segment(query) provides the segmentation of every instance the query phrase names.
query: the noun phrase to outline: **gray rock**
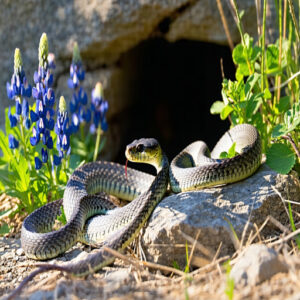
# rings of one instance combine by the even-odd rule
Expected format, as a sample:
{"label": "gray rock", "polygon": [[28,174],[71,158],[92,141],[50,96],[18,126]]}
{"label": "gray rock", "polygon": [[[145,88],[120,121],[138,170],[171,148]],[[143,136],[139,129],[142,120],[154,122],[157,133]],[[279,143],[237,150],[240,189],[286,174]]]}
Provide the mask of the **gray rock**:
{"label": "gray rock", "polygon": [[265,245],[261,244],[252,244],[244,250],[244,251],[237,259],[237,261],[231,270],[230,275],[234,280],[235,284],[238,286],[244,286],[249,285],[253,286],[271,278],[274,275],[281,272],[288,272],[288,266],[280,258],[277,252],[273,249],[269,248]]}
{"label": "gray rock", "polygon": [[21,248],[20,248],[16,250],[16,254],[19,256],[23,256],[25,254],[23,249]]}
{"label": "gray rock", "polygon": [[[222,44],[227,44],[227,39],[216,3],[216,1],[206,0],[202,0],[200,1],[195,1],[174,20],[171,24],[169,30],[166,35],[167,39],[172,42],[180,39],[184,39],[204,41]],[[257,36],[256,17],[256,9],[255,2],[250,0],[245,0],[243,1],[238,1],[238,8],[241,12],[243,10],[246,12],[243,17],[242,21],[247,33],[255,37]],[[235,44],[240,41],[240,35],[237,27],[234,21],[233,14],[228,5],[228,1],[221,0],[225,18],[227,21],[231,38]],[[274,26],[274,18],[276,15],[276,10],[273,4],[268,3],[268,12],[267,16],[268,30]],[[273,31],[267,32],[267,39],[270,41],[274,41],[277,33]]]}
{"label": "gray rock", "polygon": [[[259,226],[266,220],[267,216],[271,215],[278,220],[282,221],[287,218],[282,201],[272,187],[273,186],[286,198],[296,201],[300,201],[300,186],[298,181],[293,183],[292,176],[282,176],[271,170],[264,164],[254,175],[238,183],[192,192],[175,194],[165,198],[155,209],[146,228],[142,238],[143,248],[149,261],[171,265],[175,261],[181,266],[185,266],[185,252],[186,234],[194,239],[200,230],[198,242],[208,249],[210,258],[212,258],[222,241],[221,255],[233,254],[234,250],[232,235],[231,224],[240,239],[245,225],[249,219],[248,234],[254,222]],[[269,235],[275,232],[271,223],[261,234]],[[203,253],[196,247],[195,257],[203,257]],[[193,243],[188,242],[190,249]],[[290,198],[287,197],[287,189]]]}
{"label": "gray rock", "polygon": [[53,294],[51,291],[44,291],[38,290],[40,291],[37,291],[30,295],[27,299],[30,300],[42,300],[40,299],[46,300],[50,300],[54,299]]}
{"label": "gray rock", "polygon": [[[127,0],[106,0],[100,1],[92,0],[87,3],[77,0],[71,2],[55,0],[51,1],[33,0],[24,1],[20,0],[11,1],[4,0],[0,2],[0,28],[1,32],[0,41],[0,97],[2,106],[9,106],[9,101],[6,95],[5,85],[13,71],[13,57],[15,48],[20,48],[22,53],[24,66],[29,82],[33,82],[32,78],[34,71],[38,66],[37,50],[40,37],[43,32],[47,33],[49,41],[49,51],[56,55],[57,63],[56,76],[67,74],[72,53],[73,41],[78,41],[84,61],[92,70],[105,64],[110,66],[115,65],[120,56],[141,42],[158,34],[172,42],[183,38],[188,39],[221,43],[227,43],[226,38],[215,1],[205,0],[198,1],[180,0],[145,0],[141,1]],[[245,24],[249,33],[254,33],[256,29],[254,0],[243,0],[238,3],[245,12]],[[235,25],[225,2],[222,1],[234,42],[238,42],[239,38]],[[116,98],[119,106],[123,103],[127,105],[124,95],[119,91],[119,84],[113,84],[111,93],[119,93]],[[165,21],[167,25],[166,31],[160,32],[159,25]],[[0,117],[0,127],[4,123]],[[112,103],[110,110],[114,109],[114,103]],[[95,80],[97,73],[92,75]]]}
{"label": "gray rock", "polygon": [[0,42],[0,65],[2,71],[0,77],[0,97],[2,104],[8,105],[5,87],[5,83],[10,80],[10,75],[13,70],[13,61],[14,49],[18,47],[22,51],[24,67],[28,78],[32,79],[33,73],[38,64],[37,51],[40,37],[43,32],[47,33],[49,41],[49,51],[55,53],[57,60],[57,73],[68,72],[74,40],[79,42],[85,62],[93,66],[101,64],[110,64],[116,61],[122,53],[133,47],[143,40],[147,39],[156,28],[160,21],[188,2],[187,0],[150,0],[142,1],[122,0],[112,1],[108,0],[100,1],[93,0],[88,3],[77,0],[72,2],[56,0],[52,1],[30,0],[25,2],[20,0],[12,1],[1,0],[0,5],[0,27],[1,31]]}

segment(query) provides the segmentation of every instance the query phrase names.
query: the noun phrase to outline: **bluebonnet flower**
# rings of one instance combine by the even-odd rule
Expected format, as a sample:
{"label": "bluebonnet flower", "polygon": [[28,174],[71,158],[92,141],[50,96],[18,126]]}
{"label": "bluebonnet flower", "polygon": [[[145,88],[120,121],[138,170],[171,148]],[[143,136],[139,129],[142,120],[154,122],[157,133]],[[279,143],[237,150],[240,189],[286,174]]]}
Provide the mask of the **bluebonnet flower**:
{"label": "bluebonnet flower", "polygon": [[9,143],[9,147],[10,149],[14,149],[18,148],[19,144],[18,140],[16,140],[16,138],[11,134],[10,133],[8,139]]}
{"label": "bluebonnet flower", "polygon": [[40,157],[35,157],[35,169],[37,170],[41,169],[42,165],[42,161],[38,158]]}
{"label": "bluebonnet flower", "polygon": [[26,130],[30,128],[31,124],[29,117],[29,105],[27,99],[31,97],[31,87],[28,83],[22,65],[22,59],[20,50],[16,47],[14,55],[14,72],[11,79],[10,83],[6,82],[7,97],[14,101],[15,101],[15,113],[13,116],[11,113],[11,107],[9,107],[8,116],[10,123],[11,128],[15,127],[19,121],[23,121],[22,126],[25,126]]}
{"label": "bluebonnet flower", "polygon": [[108,103],[103,97],[103,92],[102,83],[98,82],[92,92],[91,108],[92,110],[92,123],[90,127],[90,132],[92,133],[96,132],[97,129],[100,125],[103,131],[105,131],[108,129],[108,125],[106,119],[106,115],[108,108]]}
{"label": "bluebonnet flower", "polygon": [[72,132],[72,128],[69,125],[69,120],[68,113],[66,109],[66,104],[65,100],[63,96],[60,97],[59,106],[59,110],[57,116],[57,121],[55,125],[55,132],[57,135],[57,142],[56,147],[58,151],[59,155],[54,155],[54,162],[55,166],[60,164],[62,159],[70,154],[71,149],[70,144],[70,136]]}
{"label": "bluebonnet flower", "polygon": [[82,62],[79,51],[78,44],[75,42],[73,50],[73,56],[72,63],[70,67],[70,77],[68,80],[68,85],[70,89],[73,89],[73,94],[70,103],[70,111],[72,115],[72,127],[73,132],[77,132],[79,128],[80,123],[89,123],[91,119],[91,112],[89,108],[87,108],[88,98],[86,93],[80,83],[85,79],[85,73],[82,67]]}
{"label": "bluebonnet flower", "polygon": [[48,55],[48,42],[46,34],[43,33],[40,40],[39,49],[39,65],[38,69],[34,74],[34,81],[36,86],[32,88],[32,95],[36,101],[35,111],[31,110],[30,115],[31,121],[35,123],[32,130],[32,136],[30,139],[31,146],[36,146],[41,140],[44,146],[41,151],[42,161],[37,156],[35,159],[35,168],[41,168],[42,164],[48,162],[48,153],[47,149],[53,149],[53,140],[50,133],[54,128],[54,113],[55,95],[52,88],[53,80],[53,75],[50,70],[55,67],[53,55]]}

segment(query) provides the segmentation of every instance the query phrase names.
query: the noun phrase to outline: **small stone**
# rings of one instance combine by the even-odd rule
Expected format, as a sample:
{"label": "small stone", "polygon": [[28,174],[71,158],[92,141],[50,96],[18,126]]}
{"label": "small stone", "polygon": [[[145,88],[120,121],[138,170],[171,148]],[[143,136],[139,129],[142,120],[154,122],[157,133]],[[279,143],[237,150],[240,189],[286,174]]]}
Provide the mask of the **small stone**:
{"label": "small stone", "polygon": [[38,300],[42,299],[47,300],[54,299],[53,295],[51,291],[40,291],[40,290],[36,292],[31,295],[28,299],[29,300]]}
{"label": "small stone", "polygon": [[288,268],[287,264],[282,261],[279,256],[277,252],[273,249],[269,248],[265,245],[261,244],[252,244],[239,256],[236,263],[233,267],[231,271],[230,276],[233,278],[236,285],[244,286],[249,285],[253,286],[271,278],[274,275],[280,272],[288,272]]}
{"label": "small stone", "polygon": [[18,248],[20,249],[17,249],[16,254],[19,256],[23,256],[24,254],[24,250],[22,248]]}
{"label": "small stone", "polygon": [[69,291],[67,290],[67,286],[62,282],[60,282],[56,287],[54,291],[54,299],[60,300],[58,299],[64,299],[68,298]]}
{"label": "small stone", "polygon": [[2,246],[0,249],[0,252],[4,252],[5,250],[4,246],[3,248]]}

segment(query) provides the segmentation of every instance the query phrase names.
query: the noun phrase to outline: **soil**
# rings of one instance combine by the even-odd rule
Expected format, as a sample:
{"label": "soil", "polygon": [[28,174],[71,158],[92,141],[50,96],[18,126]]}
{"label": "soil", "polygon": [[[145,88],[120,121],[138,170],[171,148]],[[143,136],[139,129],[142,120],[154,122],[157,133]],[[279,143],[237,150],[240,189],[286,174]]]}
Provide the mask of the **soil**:
{"label": "soil", "polygon": [[[228,257],[216,259],[204,266],[182,276],[162,270],[164,266],[155,265],[150,268],[142,265],[132,251],[127,251],[125,258],[117,259],[113,265],[105,268],[96,274],[92,274],[82,279],[75,278],[59,271],[50,271],[39,274],[25,286],[16,299],[124,299],[168,299],[172,300],[179,299],[300,299],[300,255],[296,247],[292,242],[288,244],[283,242],[276,245],[276,250],[283,254],[284,259],[289,266],[289,273],[278,273],[269,280],[253,287],[249,286],[243,287],[235,286],[232,292],[228,291],[229,286],[227,274],[223,263]],[[8,295],[16,289],[26,276],[36,269],[37,262],[26,258],[20,244],[20,229],[23,218],[17,215],[8,222],[15,229],[9,234],[0,238],[0,299],[6,299]],[[64,255],[53,261],[57,263],[68,260],[82,251],[91,251],[88,247],[78,244]],[[1,205],[5,202],[6,209],[15,205],[16,200],[9,198],[0,201]],[[233,265],[238,252],[231,257],[231,265]]]}

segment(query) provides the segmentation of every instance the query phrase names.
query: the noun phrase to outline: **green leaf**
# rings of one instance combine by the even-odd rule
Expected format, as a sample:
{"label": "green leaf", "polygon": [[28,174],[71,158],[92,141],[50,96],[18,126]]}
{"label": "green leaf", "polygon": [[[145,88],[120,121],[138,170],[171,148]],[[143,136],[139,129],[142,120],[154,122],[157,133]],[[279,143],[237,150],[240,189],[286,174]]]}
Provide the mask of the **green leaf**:
{"label": "green leaf", "polygon": [[233,108],[231,106],[227,105],[222,109],[220,116],[222,120],[225,120],[228,116],[233,110]]}
{"label": "green leaf", "polygon": [[8,146],[8,138],[1,129],[0,132],[0,147],[3,153],[3,159],[5,159],[5,161],[10,162],[13,157],[11,149]]}
{"label": "green leaf", "polygon": [[243,64],[239,64],[235,75],[236,75],[236,79],[239,81],[241,81],[244,77],[249,75],[250,74],[249,72],[249,68],[247,64],[248,63],[241,63]]}
{"label": "green leaf", "polygon": [[271,44],[269,45],[268,46],[266,52],[266,61],[267,73],[273,73],[277,70],[278,72],[279,51],[278,47],[275,45]]}
{"label": "green leaf", "polygon": [[8,212],[10,211],[8,210],[4,211],[0,211],[0,216],[1,216],[7,213]]}
{"label": "green leaf", "polygon": [[245,93],[246,99],[248,99],[250,98],[250,94],[252,90],[257,82],[261,77],[261,75],[257,73],[253,73],[255,74],[250,75],[247,80],[245,86]]}
{"label": "green leaf", "polygon": [[5,225],[4,223],[1,227],[0,225],[0,236],[3,235],[4,235],[10,232],[10,226],[9,228],[8,224],[5,223]]}
{"label": "green leaf", "polygon": [[229,149],[228,152],[228,158],[231,158],[235,156],[236,155],[235,146],[236,148],[236,143],[235,141]]}
{"label": "green leaf", "polygon": [[253,38],[247,33],[245,33],[244,36],[245,45],[247,50],[250,50],[248,49],[252,48],[253,42]]}
{"label": "green leaf", "polygon": [[283,96],[285,97],[281,97],[278,104],[276,104],[276,111],[277,109],[276,113],[280,114],[285,112],[289,109],[290,105],[290,96]]}
{"label": "green leaf", "polygon": [[285,144],[277,143],[276,144],[272,144],[268,149],[266,155],[267,158],[266,163],[269,167],[281,174],[286,174],[291,170],[295,163],[296,159],[294,152]]}
{"label": "green leaf", "polygon": [[286,126],[283,124],[278,124],[273,130],[271,136],[273,138],[277,138],[285,134],[286,134],[287,130]]}
{"label": "green leaf", "polygon": [[250,118],[257,112],[263,101],[262,97],[263,95],[263,93],[259,93],[252,96],[247,103],[246,108],[246,117],[249,118]]}
{"label": "green leaf", "polygon": [[239,14],[239,18],[242,19],[244,15],[245,11],[246,10],[241,10],[237,13]]}
{"label": "green leaf", "polygon": [[243,53],[243,48],[242,44],[238,44],[234,49],[232,53],[233,60],[236,65],[237,63],[237,65],[246,63],[246,60]]}
{"label": "green leaf", "polygon": [[272,97],[272,95],[269,89],[267,88],[265,88],[264,93],[264,98],[267,99],[271,99]]}
{"label": "green leaf", "polygon": [[252,54],[250,58],[251,62],[255,62],[259,57],[261,53],[261,48],[257,46],[254,46],[253,49]]}
{"label": "green leaf", "polygon": [[210,109],[210,113],[213,114],[220,114],[224,107],[225,106],[223,102],[221,101],[217,101],[213,103]]}
{"label": "green leaf", "polygon": [[236,156],[237,152],[235,151],[236,143],[235,141],[228,150],[228,152],[225,151],[220,153],[219,159],[220,158],[222,159],[227,158],[231,158],[235,156]]}

